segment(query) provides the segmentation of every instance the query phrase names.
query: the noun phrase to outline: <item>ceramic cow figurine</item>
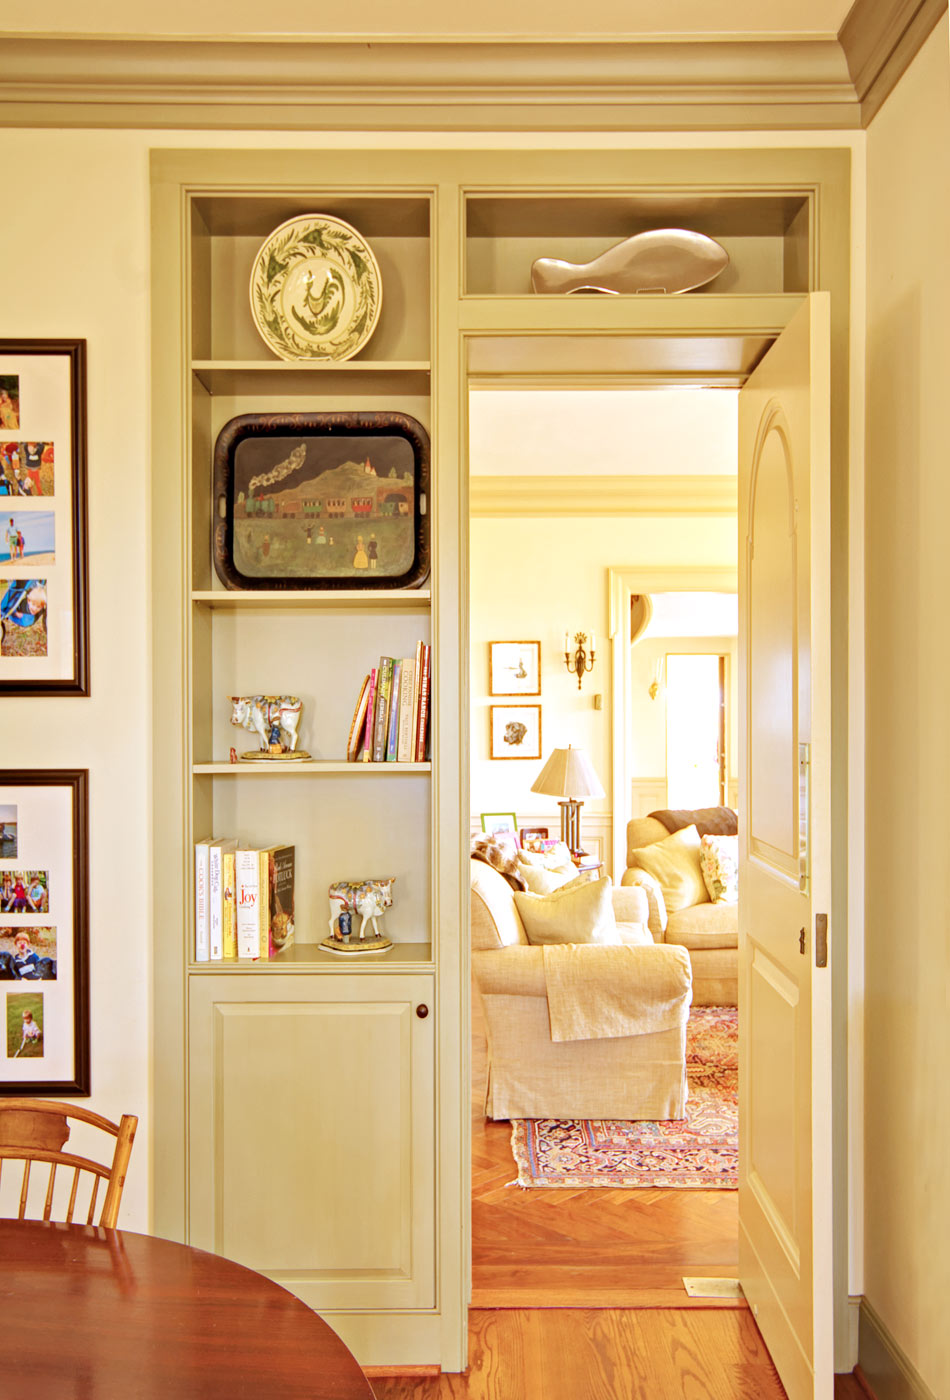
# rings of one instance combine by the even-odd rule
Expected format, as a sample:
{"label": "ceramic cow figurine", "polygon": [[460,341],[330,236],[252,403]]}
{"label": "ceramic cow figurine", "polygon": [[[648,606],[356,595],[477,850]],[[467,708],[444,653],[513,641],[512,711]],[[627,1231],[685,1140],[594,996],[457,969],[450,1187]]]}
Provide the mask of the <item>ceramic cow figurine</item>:
{"label": "ceramic cow figurine", "polygon": [[358,913],[361,917],[359,937],[363,941],[367,921],[371,922],[376,938],[382,937],[376,919],[393,904],[392,888],[395,877],[380,879],[366,879],[359,881],[336,881],[329,886],[330,935],[338,938],[339,918],[343,912]]}
{"label": "ceramic cow figurine", "polygon": [[294,696],[229,696],[232,704],[231,725],[239,725],[258,736],[260,743],[260,750],[265,753],[293,752],[297,745],[297,728],[302,707],[300,699]]}

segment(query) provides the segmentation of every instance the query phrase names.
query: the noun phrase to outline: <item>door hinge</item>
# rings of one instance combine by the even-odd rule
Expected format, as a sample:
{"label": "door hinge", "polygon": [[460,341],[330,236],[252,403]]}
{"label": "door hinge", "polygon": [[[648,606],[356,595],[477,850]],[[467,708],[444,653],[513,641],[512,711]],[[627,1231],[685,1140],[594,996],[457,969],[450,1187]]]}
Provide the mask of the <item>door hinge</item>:
{"label": "door hinge", "polygon": [[828,915],[822,913],[815,916],[815,945],[816,967],[826,969],[828,961]]}
{"label": "door hinge", "polygon": [[807,937],[804,925],[800,930],[799,941],[799,950],[801,955],[806,954],[806,941]]}

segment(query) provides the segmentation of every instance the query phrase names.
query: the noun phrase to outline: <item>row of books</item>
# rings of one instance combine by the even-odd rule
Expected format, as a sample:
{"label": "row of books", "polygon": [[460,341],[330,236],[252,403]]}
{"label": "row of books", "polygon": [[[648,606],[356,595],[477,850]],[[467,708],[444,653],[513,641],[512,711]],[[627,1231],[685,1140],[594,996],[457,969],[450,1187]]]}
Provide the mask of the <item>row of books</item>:
{"label": "row of books", "polygon": [[380,657],[379,663],[364,679],[354,715],[347,746],[347,756],[351,761],[370,762],[423,762],[427,756],[431,681],[431,647],[419,640],[414,657],[402,658]]}
{"label": "row of books", "polygon": [[206,838],[195,844],[195,962],[212,962],[269,959],[292,945],[294,938],[295,846],[281,843],[264,848],[252,848],[232,838]]}

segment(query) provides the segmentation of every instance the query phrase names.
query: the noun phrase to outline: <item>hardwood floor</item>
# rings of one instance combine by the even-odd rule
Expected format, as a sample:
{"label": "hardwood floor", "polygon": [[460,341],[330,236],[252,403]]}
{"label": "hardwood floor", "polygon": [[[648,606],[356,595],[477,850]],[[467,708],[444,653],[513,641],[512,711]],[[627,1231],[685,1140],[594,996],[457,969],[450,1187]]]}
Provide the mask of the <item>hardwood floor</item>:
{"label": "hardwood floor", "polygon": [[[462,1375],[372,1377],[377,1400],[787,1400],[750,1311],[744,1304],[717,1305],[686,1297],[682,1275],[734,1275],[737,1262],[736,1192],[523,1190],[510,1184],[517,1175],[509,1147],[510,1126],[483,1120],[485,1046],[478,1007],[473,1014],[473,1306],[470,1311],[469,1367]],[[867,1393],[852,1376],[836,1378],[835,1400],[867,1400]]]}
{"label": "hardwood floor", "polygon": [[432,1377],[373,1377],[372,1385],[378,1400],[784,1400],[785,1394],[748,1310],[533,1309],[473,1310],[470,1314],[470,1364],[466,1374]]}
{"label": "hardwood floor", "polygon": [[487,1057],[478,997],[473,1003],[473,1089],[472,1156],[473,1308],[618,1307],[737,1308],[744,1303],[689,1298],[683,1287],[683,1276],[735,1277],[738,1263],[737,1193],[732,1191],[567,1189],[524,1189],[512,1184],[518,1176],[510,1148],[510,1123],[485,1120],[483,1110]]}

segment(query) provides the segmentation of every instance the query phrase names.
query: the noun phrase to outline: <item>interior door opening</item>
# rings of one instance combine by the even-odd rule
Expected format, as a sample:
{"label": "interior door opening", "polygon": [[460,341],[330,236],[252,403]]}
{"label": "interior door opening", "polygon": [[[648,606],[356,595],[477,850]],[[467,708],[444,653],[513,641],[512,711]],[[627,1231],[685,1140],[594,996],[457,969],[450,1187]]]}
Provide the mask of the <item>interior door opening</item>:
{"label": "interior door opening", "polygon": [[[530,791],[551,751],[569,744],[585,749],[608,795],[601,801],[586,799],[581,814],[583,845],[618,885],[625,868],[626,821],[685,796],[685,771],[692,760],[674,739],[674,773],[667,762],[669,664],[694,655],[703,669],[711,664],[711,752],[706,755],[713,788],[708,801],[676,802],[677,807],[735,804],[735,737],[722,730],[731,709],[723,689],[735,681],[736,391],[659,389],[622,393],[577,387],[557,391],[472,389],[471,402],[471,553],[472,835],[498,824],[559,834],[557,801]],[[485,1118],[487,1051],[480,997],[473,989],[473,1305],[690,1305],[683,1276],[734,1278],[739,1260],[735,1191],[654,1187],[505,1190],[516,1174],[510,1121]],[[612,654],[608,565],[644,557],[656,561],[643,586],[682,600],[680,623],[649,644],[663,653],[661,686],[652,700],[646,677],[632,704],[631,645],[626,647],[624,685],[618,690],[616,656]],[[487,667],[490,644],[515,640],[540,644],[539,694],[497,694]],[[500,707],[540,709],[540,757],[510,762],[492,752],[490,713]],[[583,500],[585,474],[592,490],[614,500],[662,476],[668,507],[665,520],[629,511],[596,515]],[[565,664],[564,632],[595,634],[594,665],[579,686]],[[673,721],[688,738],[695,676],[673,674],[674,688],[683,705]],[[703,493],[715,503],[709,514],[682,512],[682,493]],[[702,604],[711,597],[725,601],[732,620],[711,623]]]}

